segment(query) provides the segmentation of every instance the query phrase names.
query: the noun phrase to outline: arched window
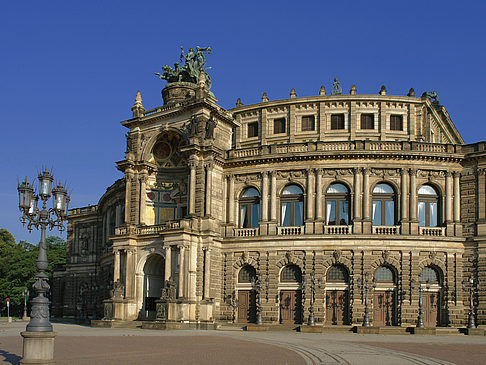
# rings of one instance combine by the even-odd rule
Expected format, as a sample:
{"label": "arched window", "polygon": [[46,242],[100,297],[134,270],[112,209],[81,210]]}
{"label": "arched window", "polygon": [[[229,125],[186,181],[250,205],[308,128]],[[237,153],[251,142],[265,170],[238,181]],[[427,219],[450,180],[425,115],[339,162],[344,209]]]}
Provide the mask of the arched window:
{"label": "arched window", "polygon": [[302,282],[302,276],[301,269],[296,265],[289,265],[285,267],[284,268],[281,273],[281,282],[293,282],[298,283]]}
{"label": "arched window", "polygon": [[348,188],[344,185],[340,183],[334,183],[327,189],[326,196],[326,225],[349,225],[349,192]]}
{"label": "arched window", "polygon": [[395,277],[394,273],[392,269],[386,266],[379,266],[375,272],[374,278],[377,283],[395,283]]}
{"label": "arched window", "polygon": [[303,226],[303,190],[296,184],[286,186],[282,192],[281,199],[281,226]]}
{"label": "arched window", "polygon": [[422,185],[418,191],[418,208],[417,206],[418,214],[419,226],[436,227],[438,224],[438,207],[439,197],[436,191],[432,186],[428,185]]}
{"label": "arched window", "polygon": [[395,193],[393,189],[390,185],[383,183],[379,183],[373,190],[372,215],[372,224],[375,226],[394,226],[396,221],[395,216]]}
{"label": "arched window", "polygon": [[421,283],[439,284],[440,284],[440,277],[436,269],[429,266],[424,268],[420,274],[419,279]]}
{"label": "arched window", "polygon": [[250,265],[244,265],[239,272],[238,279],[238,283],[251,283],[256,277],[256,271],[254,267]]}
{"label": "arched window", "polygon": [[340,265],[334,265],[329,268],[329,269],[327,273],[326,280],[328,282],[335,282],[346,283],[349,281],[349,277],[347,269],[344,266]]}
{"label": "arched window", "polygon": [[239,203],[239,207],[240,215],[239,224],[240,228],[251,228],[259,226],[260,210],[260,195],[257,189],[250,187],[243,191],[240,197]]}

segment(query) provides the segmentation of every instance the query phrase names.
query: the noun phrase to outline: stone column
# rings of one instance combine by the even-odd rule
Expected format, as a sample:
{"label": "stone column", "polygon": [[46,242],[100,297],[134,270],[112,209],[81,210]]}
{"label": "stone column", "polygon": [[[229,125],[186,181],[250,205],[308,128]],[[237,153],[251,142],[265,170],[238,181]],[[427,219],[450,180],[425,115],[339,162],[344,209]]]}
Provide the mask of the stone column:
{"label": "stone column", "polygon": [[353,169],[354,175],[354,220],[358,221],[361,220],[361,212],[360,208],[361,198],[361,169],[359,168],[355,168]]}
{"label": "stone column", "polygon": [[401,234],[409,234],[408,215],[408,209],[409,205],[408,200],[408,181],[409,175],[407,169],[403,168],[401,170]]}
{"label": "stone column", "polygon": [[478,212],[477,223],[477,235],[486,235],[486,169],[477,169],[477,185],[478,189],[476,197],[477,208]]}
{"label": "stone column", "polygon": [[197,163],[196,158],[192,157],[189,160],[190,173],[189,182],[189,215],[193,215],[195,214],[196,192],[196,171]]}
{"label": "stone column", "polygon": [[171,276],[171,246],[166,246],[164,247],[165,251],[165,268],[164,279],[168,281]]}
{"label": "stone column", "polygon": [[[125,187],[125,223],[133,223],[130,216],[131,210],[131,204],[132,182],[133,174],[131,171],[127,170],[125,172],[126,189]],[[109,226],[108,224],[107,227]]]}
{"label": "stone column", "polygon": [[270,217],[271,221],[276,222],[277,218],[277,194],[276,187],[277,189],[276,178],[276,172],[272,170],[271,175],[271,204]]}
{"label": "stone column", "polygon": [[147,177],[146,173],[143,173],[140,177],[140,192],[139,213],[139,223],[142,224],[146,224],[145,220],[146,192],[146,185]]}
{"label": "stone column", "polygon": [[363,171],[363,233],[367,234],[371,233],[371,221],[370,214],[371,208],[370,203],[370,188],[369,177],[371,172],[369,168],[364,168]]}
{"label": "stone column", "polygon": [[231,224],[235,224],[234,214],[235,210],[234,188],[234,175],[230,174],[232,175],[228,175],[228,223]]}
{"label": "stone column", "polygon": [[316,169],[316,219],[322,221],[323,217],[323,204],[322,187],[323,189],[322,182],[322,178],[323,170],[321,169]]}
{"label": "stone column", "polygon": [[262,188],[261,211],[262,213],[261,220],[265,222],[268,221],[268,172],[263,170],[262,175]]}
{"label": "stone column", "polygon": [[461,204],[460,197],[460,172],[454,172],[454,212],[453,210],[454,216],[454,222],[456,223],[460,223],[461,218],[460,213],[460,202]]}
{"label": "stone column", "polygon": [[445,216],[446,224],[450,223],[452,220],[452,173],[449,171],[446,172],[445,189]]}
{"label": "stone column", "polygon": [[213,162],[211,161],[206,164],[206,196],[205,215],[207,216],[211,216],[211,210],[212,198],[211,200],[212,194],[212,180]]}
{"label": "stone column", "polygon": [[184,268],[184,258],[185,248],[182,244],[178,246],[179,250],[179,274],[178,293],[178,297],[181,298],[184,296],[184,277],[185,273]]}
{"label": "stone column", "polygon": [[113,281],[115,282],[119,280],[120,278],[120,252],[117,248],[115,251],[114,249],[114,268]]}
{"label": "stone column", "polygon": [[134,271],[135,273],[134,266],[134,260],[135,250],[132,248],[130,248],[126,250],[126,259],[125,282],[125,288],[126,298],[133,298],[135,297],[134,286],[134,277],[135,279]]}
{"label": "stone column", "polygon": [[305,172],[307,172],[307,203],[307,210],[306,208],[307,213],[306,216],[307,220],[313,220],[314,216],[313,214],[314,210],[314,183],[313,179],[314,175],[313,169],[309,169]]}
{"label": "stone column", "polygon": [[188,274],[186,278],[186,288],[185,292],[189,300],[194,301],[196,300],[196,292],[197,270],[197,258],[198,254],[197,243],[191,242],[188,249],[188,263],[186,264],[187,268]]}
{"label": "stone column", "polygon": [[121,204],[117,204],[115,210],[115,227],[116,227],[120,226],[122,222],[121,221],[121,211],[122,207]]}
{"label": "stone column", "polygon": [[410,230],[410,234],[418,234],[417,206],[417,192],[416,183],[417,169],[409,169],[410,181],[410,186],[409,193],[410,197],[409,200],[410,206],[409,204]]}
{"label": "stone column", "polygon": [[204,281],[204,292],[203,297],[206,299],[210,298],[210,282],[211,284],[210,275],[211,271],[210,264],[210,256],[211,248],[207,247],[208,248],[205,248],[205,260]]}

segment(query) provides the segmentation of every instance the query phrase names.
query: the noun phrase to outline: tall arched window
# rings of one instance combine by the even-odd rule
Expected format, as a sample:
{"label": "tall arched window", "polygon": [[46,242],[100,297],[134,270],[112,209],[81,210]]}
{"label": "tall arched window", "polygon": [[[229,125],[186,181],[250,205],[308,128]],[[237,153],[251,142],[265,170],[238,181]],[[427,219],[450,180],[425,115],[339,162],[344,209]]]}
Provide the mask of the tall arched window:
{"label": "tall arched window", "polygon": [[251,228],[259,226],[260,208],[260,196],[258,190],[252,187],[249,187],[243,191],[240,198],[239,203],[240,218],[239,223],[240,228]]}
{"label": "tall arched window", "polygon": [[292,282],[301,283],[302,281],[302,273],[300,268],[296,265],[289,265],[285,267],[284,268],[281,273],[281,282]]}
{"label": "tall arched window", "polygon": [[374,187],[373,191],[372,214],[372,224],[375,226],[394,226],[396,221],[395,216],[395,193],[392,187],[385,183],[380,183]]}
{"label": "tall arched window", "polygon": [[281,226],[303,226],[303,190],[296,184],[286,186],[282,192],[281,199]]}
{"label": "tall arched window", "polygon": [[349,225],[349,192],[348,188],[344,185],[340,183],[334,183],[327,189],[326,196],[326,225]]}
{"label": "tall arched window", "polygon": [[428,185],[422,185],[418,191],[418,208],[417,206],[418,214],[419,226],[436,227],[438,224],[438,207],[439,197],[436,191],[432,186]]}
{"label": "tall arched window", "polygon": [[238,283],[251,283],[255,280],[256,276],[256,271],[254,267],[250,265],[244,265],[239,272],[238,277]]}

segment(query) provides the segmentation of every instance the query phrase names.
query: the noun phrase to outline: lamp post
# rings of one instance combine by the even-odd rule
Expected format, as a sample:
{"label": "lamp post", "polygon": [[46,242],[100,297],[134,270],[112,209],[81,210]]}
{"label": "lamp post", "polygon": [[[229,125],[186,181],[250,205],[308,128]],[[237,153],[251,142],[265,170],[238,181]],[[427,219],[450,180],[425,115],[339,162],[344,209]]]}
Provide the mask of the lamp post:
{"label": "lamp post", "polygon": [[[263,324],[262,317],[262,310],[263,312],[261,296],[262,298],[262,279],[261,274],[258,274],[256,278],[252,278],[252,285],[255,289],[257,298],[256,309],[257,310],[256,317],[256,324],[260,325]],[[265,283],[265,292],[268,292],[269,281],[267,276]]]}
{"label": "lamp post", "polygon": [[235,323],[236,323],[236,310],[238,307],[238,299],[234,290],[233,293],[228,295],[228,301],[230,305],[232,308],[232,322]]}
{"label": "lamp post", "polygon": [[[315,325],[314,314],[315,291],[315,273],[313,270],[310,275],[311,276],[310,289],[310,302],[309,313],[308,324],[309,326],[313,326]],[[320,278],[318,281],[318,287],[320,288],[322,282]]]}
{"label": "lamp post", "polygon": [[[357,279],[359,288],[364,289],[365,293],[365,311],[362,326],[366,327],[370,327],[369,314],[368,298],[369,282],[369,274],[370,273],[366,272],[364,278],[364,282],[361,281],[361,277]],[[373,280],[372,285],[374,289],[376,287],[376,283],[374,279]]]}
{"label": "lamp post", "polygon": [[[421,283],[419,282],[418,286],[419,292],[419,313],[418,315],[416,327],[419,328],[424,328],[423,313],[423,303],[422,296],[423,288]],[[414,290],[415,286],[415,280],[412,279],[411,284],[411,289]],[[426,282],[426,289],[429,290],[430,288],[430,283],[428,279]]]}
{"label": "lamp post", "polygon": [[[60,231],[64,230],[63,220],[67,219],[69,202],[70,198],[65,187],[58,183],[56,187],[52,188],[54,178],[49,171],[45,170],[38,175],[38,194],[34,191],[34,186],[26,180],[18,184],[19,202],[19,208],[22,214],[20,220],[31,232],[32,228],[41,229],[41,239],[39,245],[39,252],[36,265],[38,273],[35,277],[35,282],[32,286],[37,295],[31,302],[32,304],[30,319],[25,331],[20,333],[23,339],[23,357],[19,364],[54,364],[54,339],[56,335],[49,320],[49,300],[46,295],[50,288],[47,282],[48,277],[45,272],[48,266],[46,247],[46,228],[52,229],[57,226]],[[47,202],[53,194],[53,208],[47,209]],[[39,197],[42,201],[42,208],[38,207]]]}
{"label": "lamp post", "polygon": [[26,320],[27,318],[27,307],[28,289],[26,288],[24,288],[22,294],[24,301],[24,305],[23,318],[21,319]]}
{"label": "lamp post", "polygon": [[[469,315],[468,328],[476,328],[474,314],[474,302],[473,298],[474,292],[475,290],[479,290],[479,280],[475,281],[471,275],[468,281],[462,280],[462,285],[463,289],[466,293],[468,289],[469,291]],[[467,288],[467,282],[469,282],[469,288]]]}

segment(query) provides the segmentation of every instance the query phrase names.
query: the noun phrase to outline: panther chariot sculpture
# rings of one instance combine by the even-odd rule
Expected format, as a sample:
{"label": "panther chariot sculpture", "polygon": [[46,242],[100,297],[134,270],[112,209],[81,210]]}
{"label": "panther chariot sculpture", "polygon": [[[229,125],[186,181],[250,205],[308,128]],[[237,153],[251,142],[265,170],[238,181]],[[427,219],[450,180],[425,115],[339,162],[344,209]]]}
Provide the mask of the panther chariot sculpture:
{"label": "panther chariot sculpture", "polygon": [[[175,63],[173,69],[170,65],[165,65],[162,67],[163,73],[155,73],[159,78],[165,80],[169,83],[178,82],[185,82],[197,84],[201,71],[205,77],[205,82],[208,89],[211,89],[211,79],[207,71],[211,68],[206,66],[207,63],[206,58],[206,54],[211,54],[213,50],[209,47],[203,47],[196,46],[196,50],[191,46],[185,55],[182,45],[181,47],[180,63]],[[179,66],[184,61],[184,66]]]}

